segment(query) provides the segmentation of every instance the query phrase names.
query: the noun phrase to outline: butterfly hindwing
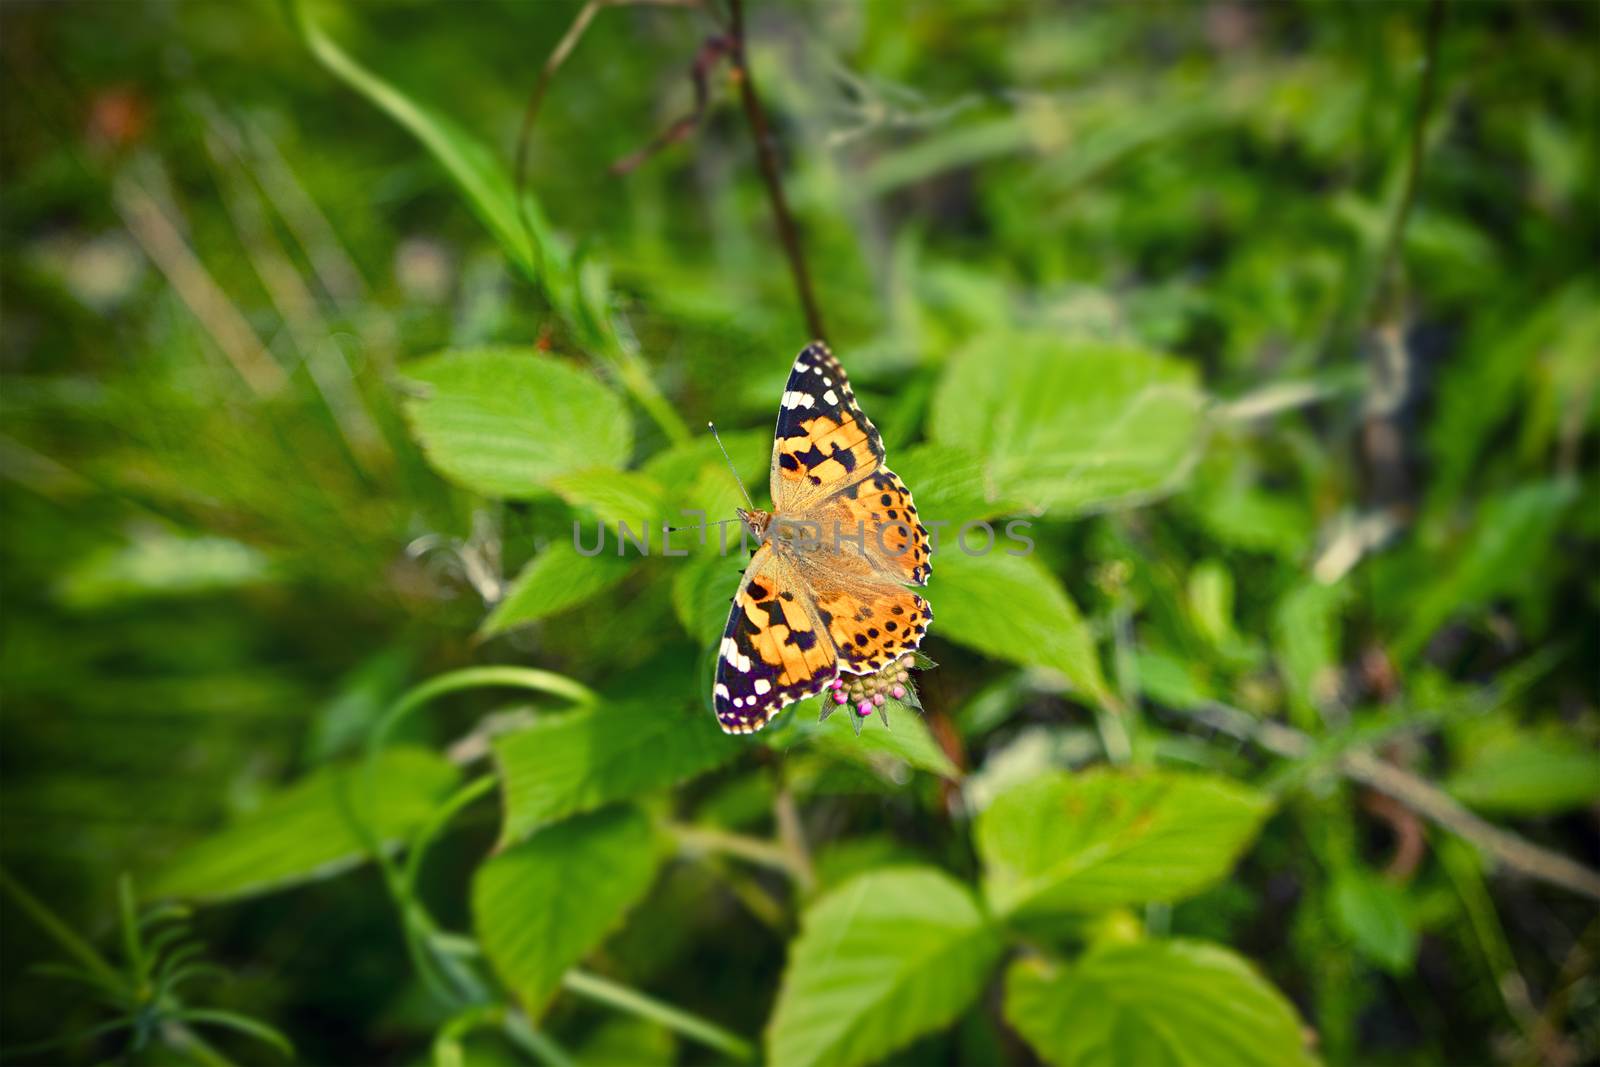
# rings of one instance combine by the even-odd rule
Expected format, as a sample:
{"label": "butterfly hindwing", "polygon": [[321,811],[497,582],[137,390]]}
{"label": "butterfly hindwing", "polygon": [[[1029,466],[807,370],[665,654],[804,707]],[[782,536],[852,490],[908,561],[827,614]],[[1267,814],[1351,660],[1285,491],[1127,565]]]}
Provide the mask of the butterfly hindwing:
{"label": "butterfly hindwing", "polygon": [[716,714],[726,733],[749,733],[762,728],[784,705],[819,692],[836,674],[836,654],[832,640],[819,624],[811,594],[793,565],[768,544],[757,550],[744,574],[719,646],[713,695]]}
{"label": "butterfly hindwing", "polygon": [[814,342],[798,354],[779,404],[771,469],[771,494],[778,514],[794,515],[841,488],[869,477],[883,463],[884,451],[880,435],[858,405],[845,372],[825,344]]}
{"label": "butterfly hindwing", "polygon": [[899,656],[918,647],[932,619],[931,608],[925,598],[898,585],[857,581],[834,585],[823,581],[815,591],[819,616],[836,648],[839,668],[857,674],[868,674],[882,669]]}

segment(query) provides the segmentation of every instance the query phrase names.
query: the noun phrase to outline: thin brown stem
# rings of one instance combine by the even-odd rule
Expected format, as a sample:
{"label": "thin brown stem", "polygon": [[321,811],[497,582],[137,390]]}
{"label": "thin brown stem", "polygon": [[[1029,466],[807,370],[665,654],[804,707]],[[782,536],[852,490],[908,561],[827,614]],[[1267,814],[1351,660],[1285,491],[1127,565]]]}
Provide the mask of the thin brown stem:
{"label": "thin brown stem", "polygon": [[170,283],[182,301],[201,324],[242,381],[259,398],[270,397],[286,386],[287,378],[248,323],[195,254],[176,225],[167,216],[154,197],[126,173],[113,182],[113,201],[128,230]]}
{"label": "thin brown stem", "polygon": [[666,148],[687,138],[700,124],[708,107],[710,96],[709,77],[714,66],[729,53],[732,39],[719,33],[706,38],[698,51],[689,72],[694,94],[694,103],[690,112],[675,121],[642,148],[615,162],[610,169],[613,175],[627,175]]}
{"label": "thin brown stem", "polygon": [[738,84],[742,106],[755,144],[758,163],[766,188],[776,227],[785,251],[811,339],[826,341],[827,336],[804,257],[799,235],[784,192],[774,136],[759,97],[749,65],[746,47],[743,0],[729,0],[733,61],[733,75]]}
{"label": "thin brown stem", "polygon": [[1600,874],[1565,856],[1536,845],[1475,815],[1441,789],[1364,750],[1346,754],[1341,761],[1342,770],[1350,777],[1392,797],[1414,811],[1480,848],[1500,865],[1600,901]]}
{"label": "thin brown stem", "polygon": [[[1568,857],[1535,844],[1474,814],[1437,786],[1379,758],[1369,750],[1359,748],[1344,752],[1335,764],[1344,775],[1397,800],[1420,815],[1475,846],[1501,866],[1524,875],[1600,901],[1600,874]],[[1291,759],[1310,759],[1316,755],[1316,744],[1309,735],[1279,723],[1260,720],[1242,711],[1218,703],[1189,711],[1191,717],[1230,736],[1252,742],[1277,755]]]}
{"label": "thin brown stem", "polygon": [[532,131],[544,98],[555,75],[574,51],[599,11],[607,7],[631,5],[694,8],[700,7],[700,0],[587,0],[545,61],[525,107],[519,130],[515,154],[514,185],[518,215],[533,245],[537,249],[537,242],[533,242],[531,221],[526,216],[524,191],[526,187],[528,159]]}

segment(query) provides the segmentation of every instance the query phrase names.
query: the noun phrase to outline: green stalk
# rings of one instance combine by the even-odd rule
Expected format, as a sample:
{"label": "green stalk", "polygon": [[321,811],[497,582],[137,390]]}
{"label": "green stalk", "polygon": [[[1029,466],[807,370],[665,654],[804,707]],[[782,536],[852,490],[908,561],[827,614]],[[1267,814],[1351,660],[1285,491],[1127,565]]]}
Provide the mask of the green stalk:
{"label": "green stalk", "polygon": [[468,203],[516,267],[542,291],[555,313],[565,319],[596,358],[604,362],[672,443],[689,441],[689,431],[675,407],[659,391],[633,341],[600,294],[586,294],[581,268],[542,225],[529,225],[530,212],[520,210],[521,196],[489,147],[452,121],[417,102],[351,56],[323,31],[302,0],[282,0],[290,23],[307,49],[325,68],[412,134],[452,178]]}
{"label": "green stalk", "polygon": [[497,779],[492,775],[483,775],[462,787],[435,810],[428,820],[416,833],[407,854],[406,863],[401,876],[401,886],[407,894],[414,895],[417,880],[425,852],[434,839],[459,812],[494,789]]}
{"label": "green stalk", "polygon": [[511,1041],[549,1067],[578,1067],[577,1063],[558,1044],[534,1027],[524,1015],[514,1010],[507,1010],[502,1020],[502,1029]]}
{"label": "green stalk", "polygon": [[0,866],[0,887],[10,894],[14,902],[26,914],[62,949],[100,979],[118,988],[126,987],[124,977],[87,942],[76,934],[67,924],[12,877],[9,871]]}
{"label": "green stalk", "polygon": [[119,915],[127,964],[135,986],[135,994],[141,1002],[149,998],[149,970],[140,940],[138,919],[134,893],[130,876],[124,873],[119,876],[118,883]]}
{"label": "green stalk", "polygon": [[[466,689],[493,687],[517,688],[557,695],[577,704],[591,703],[599,698],[591,689],[563,675],[538,669],[507,666],[481,666],[445,673],[411,688],[390,706],[368,736],[363,770],[365,802],[373,808],[381,801],[377,794],[377,761],[388,737],[403,719],[438,697]],[[353,812],[355,826],[380,870],[398,911],[409,955],[421,978],[436,995],[452,1000],[425,941],[435,928],[413,892],[419,858],[408,857],[407,874],[401,871],[359,811]],[[423,845],[460,809],[492,786],[493,778],[484,778],[466,788],[478,790],[463,798],[461,792],[456,793],[419,833],[418,842]],[[468,999],[481,990],[481,982],[451,961],[444,969],[447,976]]]}
{"label": "green stalk", "polygon": [[578,968],[572,968],[562,978],[562,986],[572,992],[656,1023],[709,1047],[725,1053],[742,1063],[754,1060],[755,1050],[750,1044],[735,1034],[699,1017],[649,997],[635,990]]}

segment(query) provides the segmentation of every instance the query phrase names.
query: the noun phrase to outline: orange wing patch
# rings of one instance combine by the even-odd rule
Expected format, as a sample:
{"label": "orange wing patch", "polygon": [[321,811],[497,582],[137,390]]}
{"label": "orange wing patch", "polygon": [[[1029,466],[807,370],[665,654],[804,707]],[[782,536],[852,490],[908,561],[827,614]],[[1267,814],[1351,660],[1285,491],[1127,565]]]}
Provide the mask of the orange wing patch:
{"label": "orange wing patch", "polygon": [[745,614],[751,636],[750,644],[761,660],[776,672],[775,685],[786,688],[803,685],[824,671],[829,672],[834,658],[826,643],[817,640],[816,626],[792,591],[753,580],[745,586],[737,605]]}
{"label": "orange wing patch", "polygon": [[821,617],[838,652],[839,667],[854,673],[863,674],[882,669],[899,656],[918,647],[932,619],[931,607],[924,598],[902,587],[885,584],[840,587],[818,592],[817,605]]}
{"label": "orange wing patch", "polygon": [[931,550],[926,527],[922,524],[909,490],[895,473],[881,466],[869,479],[844,488],[826,503],[823,529],[832,531],[834,522],[844,534],[853,538],[857,531],[864,531],[862,550],[876,571],[894,581],[925,586],[931,573]]}
{"label": "orange wing patch", "polygon": [[747,733],[759,729],[784,705],[820,691],[836,674],[836,651],[827,634],[818,630],[808,590],[792,566],[768,544],[755,553],[736,596],[719,647],[713,702],[720,723],[726,732]]}
{"label": "orange wing patch", "polygon": [[798,421],[798,434],[777,439],[775,447],[775,476],[803,490],[820,492],[858,481],[878,463],[879,457],[874,450],[874,439],[849,412],[841,412],[837,418],[825,414]]}

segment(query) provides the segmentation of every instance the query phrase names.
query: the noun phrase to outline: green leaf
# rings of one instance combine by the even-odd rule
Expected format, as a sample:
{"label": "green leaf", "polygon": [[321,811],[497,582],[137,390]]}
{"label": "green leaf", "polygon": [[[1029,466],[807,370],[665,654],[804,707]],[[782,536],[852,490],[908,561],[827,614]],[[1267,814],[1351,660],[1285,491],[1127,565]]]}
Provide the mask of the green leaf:
{"label": "green leaf", "polygon": [[682,561],[674,575],[672,595],[675,613],[687,632],[704,647],[715,644],[725,628],[730,612],[731,601],[739,585],[740,576],[748,560],[737,553],[724,556],[712,552]]}
{"label": "green leaf", "polygon": [[189,847],[166,866],[147,890],[149,896],[217,900],[261,893],[336,874],[369,858],[357,819],[367,822],[378,841],[394,843],[422,824],[458,781],[457,769],[440,756],[421,748],[393,747],[381,753],[370,784],[362,764],[322,768],[266,799],[260,807],[220,832]]}
{"label": "green leaf", "polygon": [[804,914],[801,933],[791,949],[767,1035],[768,1061],[775,1067],[849,1067],[877,1061],[921,1034],[946,1026],[961,1016],[977,998],[1003,946],[968,889],[935,869],[909,866],[863,875],[818,899]]}
{"label": "green leaf", "polygon": [[678,1062],[676,1041],[672,1032],[661,1025],[645,1019],[623,1015],[614,1015],[597,1025],[574,1051],[574,1057],[579,1064],[590,1064],[605,1067],[609,1065],[628,1065],[632,1067],[673,1067]]}
{"label": "green leaf", "polygon": [[271,568],[265,556],[247,545],[227,538],[176,536],[162,531],[135,537],[127,546],[94,553],[70,566],[57,588],[62,605],[75,610],[96,610],[142,600],[171,599],[208,595],[262,582],[271,577]]}
{"label": "green leaf", "polygon": [[790,748],[798,744],[809,744],[828,755],[875,767],[887,760],[903,762],[912,767],[952,780],[961,778],[960,772],[937,743],[922,716],[913,709],[893,701],[886,707],[890,725],[886,728],[874,715],[857,736],[850,722],[853,710],[844,706],[824,721],[818,721],[819,702],[814,698],[796,704],[790,710],[794,718],[793,729],[772,735],[774,747]]}
{"label": "green leaf", "polygon": [[[500,157],[479,139],[442,114],[422,104],[358,62],[323,31],[307,9],[306,0],[286,0],[292,20],[304,43],[321,64],[411,133],[444,168],[504,252],[526,277],[540,286],[553,309],[589,351],[608,363],[634,398],[675,443],[689,437],[677,409],[661,395],[640,355],[634,335],[616,320],[604,264],[572,253],[547,223],[537,200],[527,189],[517,190]],[[518,202],[526,209],[518,216]]]}
{"label": "green leaf", "polygon": [[1202,706],[1215,698],[1203,668],[1189,657],[1160,650],[1140,650],[1135,657],[1136,673],[1140,689],[1145,695],[1162,704],[1175,709],[1186,710]]}
{"label": "green leaf", "polygon": [[649,890],[663,852],[647,817],[631,806],[619,806],[576,817],[545,828],[481,865],[473,879],[472,902],[475,930],[488,958],[533,1019],[542,1014],[567,969],[581,961]]}
{"label": "green leaf", "polygon": [[1293,493],[1264,488],[1271,480],[1269,472],[1258,469],[1252,458],[1236,440],[1213,441],[1196,470],[1191,488],[1183,497],[1183,504],[1194,512],[1209,534],[1223,544],[1255,552],[1272,552],[1289,561],[1302,561],[1313,538],[1313,512]]}
{"label": "green leaf", "polygon": [[1340,614],[1349,598],[1347,589],[1341,584],[1327,585],[1314,581],[1305,581],[1294,588],[1279,601],[1273,618],[1273,637],[1279,670],[1284,679],[1293,720],[1302,729],[1316,729],[1322,725],[1321,708],[1327,706],[1338,693],[1338,665],[1341,660]]}
{"label": "green leaf", "polygon": [[1472,750],[1462,765],[1447,781],[1448,790],[1463,802],[1482,811],[1515,815],[1547,815],[1578,808],[1600,799],[1600,754],[1590,745],[1562,734],[1515,732]]}
{"label": "green leaf", "polygon": [[1404,895],[1400,889],[1361,868],[1348,868],[1336,874],[1330,894],[1331,907],[1338,926],[1362,955],[1391,973],[1401,974],[1410,970],[1416,954],[1417,935],[1408,915]]}
{"label": "green leaf", "polygon": [[[617,557],[614,545],[609,544],[595,556],[581,555],[570,542],[560,541],[552,544],[526,565],[499,603],[483,622],[479,632],[485,636],[496,634],[542,619],[587,600],[622,581],[639,564],[638,556]],[[586,543],[594,535],[585,534]]]}
{"label": "green leaf", "polygon": [[291,0],[290,10],[303,41],[323,65],[409,131],[444,166],[471,206],[505,251],[531,279],[539,280],[538,257],[517,217],[515,193],[503,164],[489,148],[448,118],[420,104],[357,62],[326,35],[308,13],[304,0]]}
{"label": "green leaf", "polygon": [[945,539],[954,538],[963,523],[994,518],[1024,510],[1018,501],[1003,499],[988,477],[981,457],[966,449],[947,445],[923,444],[906,450],[891,458],[891,465],[912,492],[923,524],[946,524]]}
{"label": "green leaf", "polygon": [[1056,1067],[1097,1067],[1132,1063],[1145,1067],[1214,1067],[1219,1064],[1291,1067],[1316,1063],[1305,1047],[1302,1024],[1291,1003],[1245,960],[1219,945],[1193,941],[1152,941],[1095,948],[1071,965],[1036,958],[1016,960],[1007,972],[1004,1016],[1044,1060]]}
{"label": "green leaf", "polygon": [[595,467],[619,466],[628,459],[632,444],[631,424],[623,402],[592,375],[548,357],[508,347],[453,351],[409,364],[402,370],[406,378],[421,385],[421,396],[408,400],[405,409],[431,463],[446,476],[468,488],[488,496],[522,498],[538,495],[560,476]]}
{"label": "green leaf", "polygon": [[294,1046],[282,1032],[267,1024],[233,1011],[214,1009],[181,1009],[172,1013],[169,1017],[176,1021],[231,1030],[253,1038],[272,1047],[284,1057],[292,1060],[295,1055]]}
{"label": "green leaf", "polygon": [[985,865],[985,895],[997,913],[1019,915],[1102,909],[1130,903],[1177,900],[1191,895],[1224,877],[1256,832],[1271,807],[1267,797],[1225,779],[1201,774],[1148,771],[1125,772],[1102,768],[1076,775],[1052,772],[999,794],[976,822],[977,847]]}
{"label": "green leaf", "polygon": [[709,708],[696,712],[651,703],[600,707],[544,717],[522,730],[499,736],[493,746],[503,784],[505,813],[502,843],[518,841],[545,824],[655,789],[664,788],[711,769],[735,757],[748,743],[721,733]]}
{"label": "green leaf", "polygon": [[[642,466],[643,472],[668,489],[672,506],[711,508],[725,500],[744,503],[716,441],[707,433],[652,455]],[[720,432],[721,439],[743,483],[759,498],[767,482],[773,444],[771,426],[757,430]],[[713,498],[685,493],[708,473],[717,490]],[[707,517],[713,520],[727,517],[732,512],[719,511]]]}
{"label": "green leaf", "polygon": [[1009,555],[1003,537],[987,555],[967,556],[947,533],[933,564],[934,572],[927,594],[934,607],[933,633],[995,657],[1027,665],[1053,668],[1062,673],[1079,692],[1102,703],[1114,701],[1102,673],[1091,632],[1058,579],[1033,557]]}
{"label": "green leaf", "polygon": [[1205,399],[1196,385],[1192,366],[1151,352],[1099,343],[1067,340],[1053,334],[989,334],[951,362],[936,395],[930,424],[937,443],[964,448],[982,457],[999,491],[1050,509],[1053,517],[1149,500],[1179,485],[1197,454]]}
{"label": "green leaf", "polygon": [[1215,648],[1226,649],[1236,640],[1233,621],[1234,613],[1234,577],[1219,560],[1209,559],[1198,562],[1190,571],[1187,584],[1187,602],[1195,629]]}
{"label": "green leaf", "polygon": [[[550,487],[573,507],[589,512],[608,525],[626,521],[632,531],[650,530],[651,544],[658,546],[662,521],[667,514],[664,489],[653,478],[636,471],[595,468],[559,476],[550,480]],[[693,536],[686,533],[675,539],[674,550],[681,548]]]}
{"label": "green leaf", "polygon": [[1575,482],[1555,481],[1526,485],[1483,504],[1463,551],[1407,609],[1406,622],[1395,644],[1397,658],[1409,661],[1444,622],[1461,612],[1479,607],[1491,598],[1513,588],[1524,579],[1528,565],[1542,556],[1564,511],[1578,495]]}

